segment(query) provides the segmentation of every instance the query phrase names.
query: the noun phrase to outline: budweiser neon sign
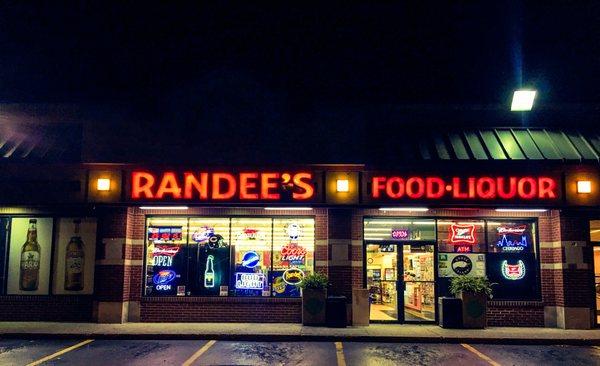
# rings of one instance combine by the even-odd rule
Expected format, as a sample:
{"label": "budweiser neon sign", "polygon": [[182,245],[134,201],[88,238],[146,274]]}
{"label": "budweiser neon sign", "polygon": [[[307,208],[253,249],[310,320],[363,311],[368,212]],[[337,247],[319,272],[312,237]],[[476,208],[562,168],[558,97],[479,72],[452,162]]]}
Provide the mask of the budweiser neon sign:
{"label": "budweiser neon sign", "polygon": [[475,225],[469,224],[452,224],[450,227],[450,232],[449,239],[450,243],[455,244],[476,244],[475,233]]}
{"label": "budweiser neon sign", "polygon": [[519,235],[524,233],[527,228],[527,225],[518,225],[516,226],[500,226],[496,229],[498,234],[502,235],[509,234],[515,234]]}
{"label": "budweiser neon sign", "polygon": [[152,252],[154,256],[167,256],[172,257],[176,255],[179,252],[180,248],[179,246],[167,246],[155,245]]}
{"label": "budweiser neon sign", "polygon": [[493,176],[473,177],[453,177],[449,178],[414,176],[405,177],[397,176],[372,176],[371,181],[371,188],[370,197],[374,199],[429,199],[433,200],[450,199],[507,200],[517,199],[522,200],[553,200],[558,199],[558,183],[554,178],[548,177],[518,176],[505,176],[497,177]]}
{"label": "budweiser neon sign", "polygon": [[292,200],[303,201],[313,198],[315,194],[315,187],[313,181],[313,172],[298,172],[294,173],[282,172],[246,172],[233,174],[225,172],[185,172],[181,174],[172,171],[157,173],[153,173],[145,171],[132,171],[131,176],[131,200],[160,200],[164,199],[181,200],[221,201],[226,200],[271,201],[280,200],[283,192],[289,192]]}

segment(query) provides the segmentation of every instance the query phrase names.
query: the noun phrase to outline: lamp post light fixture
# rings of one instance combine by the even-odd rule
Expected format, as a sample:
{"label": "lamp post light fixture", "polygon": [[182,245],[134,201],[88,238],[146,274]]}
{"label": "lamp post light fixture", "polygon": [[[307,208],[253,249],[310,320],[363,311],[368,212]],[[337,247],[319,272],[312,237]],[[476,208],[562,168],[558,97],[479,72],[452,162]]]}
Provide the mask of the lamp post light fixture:
{"label": "lamp post light fixture", "polygon": [[533,90],[516,90],[513,95],[511,107],[511,111],[532,111],[533,103],[537,93],[537,91]]}

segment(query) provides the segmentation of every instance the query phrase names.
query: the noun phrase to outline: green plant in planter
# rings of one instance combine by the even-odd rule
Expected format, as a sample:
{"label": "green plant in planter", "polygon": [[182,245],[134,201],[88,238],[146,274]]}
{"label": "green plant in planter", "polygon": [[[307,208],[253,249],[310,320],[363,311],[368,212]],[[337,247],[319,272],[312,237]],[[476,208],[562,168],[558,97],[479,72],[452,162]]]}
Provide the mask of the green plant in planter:
{"label": "green plant in planter", "polygon": [[493,297],[492,292],[492,287],[494,284],[489,282],[489,280],[485,277],[478,277],[458,276],[451,279],[450,287],[450,291],[453,295],[458,296],[462,292],[478,294],[484,294],[490,299]]}
{"label": "green plant in planter", "polygon": [[319,272],[315,272],[308,275],[304,277],[304,278],[297,286],[303,289],[311,289],[318,290],[327,288],[329,283],[327,275]]}

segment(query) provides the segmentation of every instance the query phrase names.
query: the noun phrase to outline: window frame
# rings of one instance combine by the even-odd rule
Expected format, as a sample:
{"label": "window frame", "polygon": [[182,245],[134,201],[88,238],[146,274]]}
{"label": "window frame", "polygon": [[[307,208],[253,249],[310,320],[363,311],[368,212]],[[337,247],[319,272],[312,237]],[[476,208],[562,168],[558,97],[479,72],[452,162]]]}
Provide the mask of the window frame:
{"label": "window frame", "polygon": [[[144,232],[142,282],[141,294],[142,298],[221,298],[256,299],[260,298],[265,299],[271,299],[275,298],[284,299],[292,299],[300,297],[277,296],[273,296],[272,291],[271,273],[273,272],[274,223],[275,219],[311,219],[313,222],[313,254],[312,267],[316,272],[316,245],[317,221],[315,215],[209,215],[171,215],[152,214],[148,215],[144,215]],[[228,281],[228,292],[227,296],[212,296],[192,294],[188,294],[187,288],[189,281],[191,259],[189,252],[190,219],[203,219],[201,218],[214,219],[228,219],[229,223],[230,267],[230,271]],[[186,260],[186,291],[184,296],[145,294],[146,290],[147,272],[148,241],[147,237],[148,221],[153,218],[186,219],[188,234],[185,240],[185,244],[188,248],[188,256]],[[253,218],[271,219],[271,240],[270,247],[271,259],[267,279],[269,287],[269,296],[239,296],[235,295],[231,286],[231,277],[235,270],[235,253],[233,248],[232,233],[232,219],[250,219]]]}

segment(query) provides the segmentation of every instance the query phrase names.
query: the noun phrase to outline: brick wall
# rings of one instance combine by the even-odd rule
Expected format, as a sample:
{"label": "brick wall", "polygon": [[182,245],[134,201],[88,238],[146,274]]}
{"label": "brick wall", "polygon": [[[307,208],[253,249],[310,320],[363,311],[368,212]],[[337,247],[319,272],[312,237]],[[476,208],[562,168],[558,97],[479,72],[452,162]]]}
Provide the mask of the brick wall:
{"label": "brick wall", "polygon": [[544,304],[540,302],[495,302],[493,301],[488,303],[487,316],[487,322],[488,326],[516,326],[539,327],[544,327]]}
{"label": "brick wall", "polygon": [[141,303],[141,322],[246,322],[269,323],[296,323],[301,322],[301,299],[248,298],[197,298],[190,297],[186,298],[144,298]]}
{"label": "brick wall", "polygon": [[9,295],[5,296],[0,296],[0,321],[54,321],[77,322],[86,322],[92,320],[93,299],[91,295],[83,296],[60,295],[38,296]]}

